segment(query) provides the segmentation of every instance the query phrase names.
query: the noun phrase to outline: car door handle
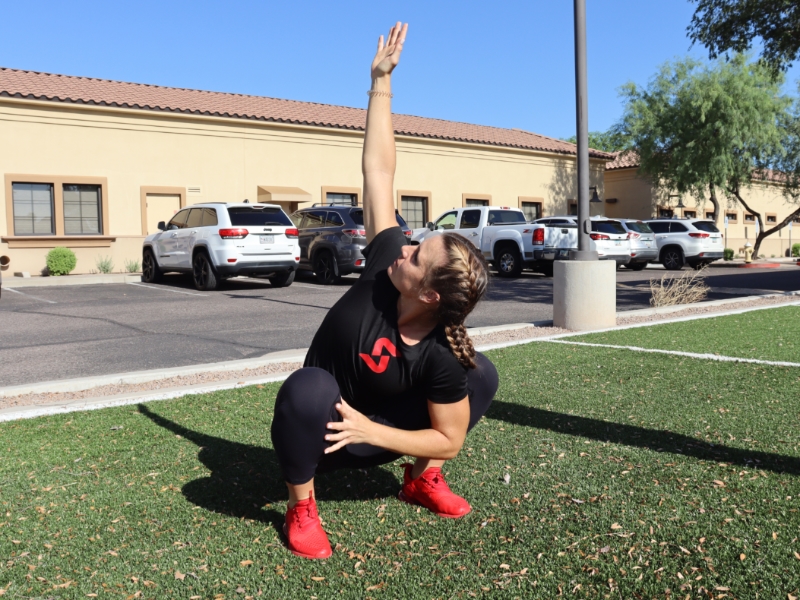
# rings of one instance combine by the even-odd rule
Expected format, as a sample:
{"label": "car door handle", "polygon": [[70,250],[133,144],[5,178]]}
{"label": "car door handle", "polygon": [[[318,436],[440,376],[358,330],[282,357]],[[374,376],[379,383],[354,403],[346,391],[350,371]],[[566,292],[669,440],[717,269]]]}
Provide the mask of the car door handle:
{"label": "car door handle", "polygon": [[469,235],[474,236],[472,237],[479,235],[475,232],[473,232]]}
{"label": "car door handle", "polygon": [[172,237],[177,237],[177,233],[173,233],[169,236]]}
{"label": "car door handle", "polygon": [[191,234],[196,234],[197,232],[197,230],[193,230],[192,229]]}

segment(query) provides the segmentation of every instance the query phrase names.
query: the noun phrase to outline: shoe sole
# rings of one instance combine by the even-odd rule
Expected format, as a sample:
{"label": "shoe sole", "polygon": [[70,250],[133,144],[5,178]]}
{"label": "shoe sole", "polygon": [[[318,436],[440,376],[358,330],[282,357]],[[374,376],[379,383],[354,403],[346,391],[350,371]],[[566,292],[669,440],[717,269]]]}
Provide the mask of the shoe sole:
{"label": "shoe sole", "polygon": [[332,552],[326,556],[320,556],[304,554],[298,551],[294,550],[288,546],[288,532],[285,523],[283,526],[283,533],[287,540],[287,549],[294,555],[303,558],[313,560],[324,560],[332,556]]}
{"label": "shoe sole", "polygon": [[414,499],[410,498],[401,490],[398,494],[398,499],[408,504],[413,505],[425,507],[428,510],[438,516],[443,518],[458,519],[463,517],[470,513],[471,509],[463,514],[457,515],[436,512],[426,507],[422,504]]}

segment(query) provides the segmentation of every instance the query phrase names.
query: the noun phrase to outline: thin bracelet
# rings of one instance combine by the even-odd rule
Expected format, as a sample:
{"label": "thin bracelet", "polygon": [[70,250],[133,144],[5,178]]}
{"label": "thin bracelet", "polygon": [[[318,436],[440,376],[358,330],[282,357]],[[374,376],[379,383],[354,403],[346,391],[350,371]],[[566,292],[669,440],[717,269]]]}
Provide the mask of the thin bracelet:
{"label": "thin bracelet", "polygon": [[393,98],[393,94],[389,92],[383,91],[373,90],[370,90],[366,92],[369,97],[379,96],[390,98]]}

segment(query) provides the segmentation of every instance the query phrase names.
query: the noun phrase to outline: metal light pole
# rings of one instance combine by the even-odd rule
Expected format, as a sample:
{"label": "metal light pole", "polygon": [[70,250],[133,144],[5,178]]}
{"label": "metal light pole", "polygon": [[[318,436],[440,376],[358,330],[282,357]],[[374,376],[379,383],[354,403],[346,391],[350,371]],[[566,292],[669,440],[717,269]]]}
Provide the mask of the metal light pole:
{"label": "metal light pole", "polygon": [[556,260],[554,266],[553,299],[553,320],[555,326],[573,330],[588,330],[616,326],[616,266],[614,261],[600,260],[596,251],[591,251],[590,222],[588,127],[588,94],[587,71],[586,22],[585,0],[574,0],[575,67],[576,95],[577,155],[578,220],[578,250],[570,252],[570,260]]}
{"label": "metal light pole", "polygon": [[578,250],[572,252],[571,259],[581,261],[598,260],[598,255],[596,251],[591,251],[589,233],[590,229],[589,176],[590,172],[589,163],[588,140],[588,94],[587,71],[586,26],[586,15],[585,0],[574,0],[574,32],[576,103],[578,209]]}

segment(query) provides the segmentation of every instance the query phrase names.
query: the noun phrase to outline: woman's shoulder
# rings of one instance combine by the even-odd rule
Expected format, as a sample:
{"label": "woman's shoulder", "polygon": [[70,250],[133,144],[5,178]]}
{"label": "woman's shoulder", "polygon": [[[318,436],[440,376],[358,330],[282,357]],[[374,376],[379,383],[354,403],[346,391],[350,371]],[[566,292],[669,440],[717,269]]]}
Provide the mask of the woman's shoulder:
{"label": "woman's shoulder", "polygon": [[453,353],[443,327],[438,326],[427,340],[428,344],[426,355],[426,362],[434,363],[452,369],[463,371],[464,368]]}

